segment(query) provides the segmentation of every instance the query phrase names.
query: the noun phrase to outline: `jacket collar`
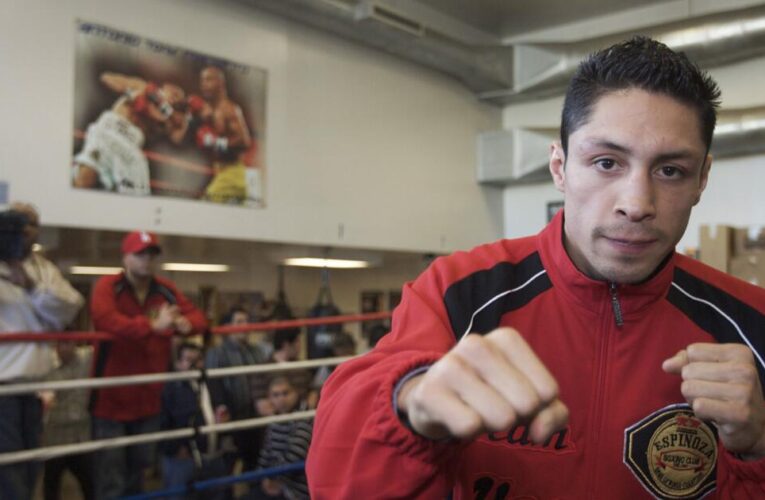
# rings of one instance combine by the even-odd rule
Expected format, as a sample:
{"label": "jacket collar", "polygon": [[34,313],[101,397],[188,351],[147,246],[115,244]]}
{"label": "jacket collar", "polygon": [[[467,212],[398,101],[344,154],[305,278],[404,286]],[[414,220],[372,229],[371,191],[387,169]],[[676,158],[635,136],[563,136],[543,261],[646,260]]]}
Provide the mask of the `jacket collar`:
{"label": "jacket collar", "polygon": [[[134,296],[136,295],[133,285],[128,279],[124,270],[119,275],[114,285],[115,296],[127,290]],[[159,284],[157,281],[156,277],[152,277],[151,281],[150,281],[147,293],[147,298],[155,293],[159,290]]]}
{"label": "jacket collar", "polygon": [[[583,274],[572,262],[563,245],[563,229],[564,214],[562,209],[539,235],[541,259],[555,289],[563,293],[568,299],[596,313],[602,313],[606,305],[610,306],[612,299],[612,287],[611,283],[590,278]],[[672,281],[676,258],[674,251],[661,265],[660,269],[649,280],[637,285],[616,284],[615,290],[623,315],[627,317],[640,311],[665,296]]]}

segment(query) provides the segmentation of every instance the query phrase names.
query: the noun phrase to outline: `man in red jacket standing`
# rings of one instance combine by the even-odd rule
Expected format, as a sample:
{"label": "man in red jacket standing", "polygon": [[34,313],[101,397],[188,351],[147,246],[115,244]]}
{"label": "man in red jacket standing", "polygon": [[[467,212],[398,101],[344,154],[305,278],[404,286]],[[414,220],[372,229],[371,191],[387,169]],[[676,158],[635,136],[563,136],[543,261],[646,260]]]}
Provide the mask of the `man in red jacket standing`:
{"label": "man in red jacket standing", "polygon": [[765,498],[765,291],[674,252],[706,185],[712,160],[709,154],[721,92],[713,80],[682,55],[655,41],[640,36],[592,54],[579,65],[565,97],[560,140],[551,145],[549,167],[555,187],[564,194],[564,208],[539,235],[488,244],[436,260],[418,279],[404,287],[402,302],[393,313],[392,330],[370,353],[338,366],[323,388],[306,469],[312,499],[375,498],[457,499],[596,499]]}
{"label": "man in red jacket standing", "polygon": [[[95,330],[113,333],[117,339],[98,344],[94,358],[93,377],[105,377],[167,372],[171,358],[171,339],[174,334],[186,335],[199,334],[206,328],[206,321],[202,313],[168,280],[155,276],[160,248],[156,235],[143,231],[134,231],[125,236],[122,245],[124,272],[99,279],[94,288],[91,301],[91,311]],[[158,431],[160,427],[161,394],[162,384],[147,384],[94,390],[91,397],[94,440]],[[97,458],[96,498],[113,498],[142,492],[143,471],[150,463],[153,448],[150,444],[103,450]]]}

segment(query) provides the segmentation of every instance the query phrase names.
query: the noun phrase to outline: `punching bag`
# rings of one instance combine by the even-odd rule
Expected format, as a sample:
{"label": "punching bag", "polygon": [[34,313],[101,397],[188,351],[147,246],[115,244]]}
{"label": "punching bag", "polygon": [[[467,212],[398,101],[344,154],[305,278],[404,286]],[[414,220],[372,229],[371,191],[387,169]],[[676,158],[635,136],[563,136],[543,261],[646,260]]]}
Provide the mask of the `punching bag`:
{"label": "punching bag", "polygon": [[278,288],[276,301],[270,315],[269,314],[268,320],[279,321],[296,319],[287,300],[284,284],[284,266],[278,266]]}
{"label": "punching bag", "polygon": [[[308,341],[307,350],[309,359],[331,357],[334,355],[333,348],[334,340],[336,333],[342,331],[342,324],[333,324],[312,327],[308,328]],[[316,302],[309,312],[308,317],[315,318],[341,315],[340,309],[333,303],[329,282],[329,271],[327,267],[321,269],[321,284],[318,297]]]}

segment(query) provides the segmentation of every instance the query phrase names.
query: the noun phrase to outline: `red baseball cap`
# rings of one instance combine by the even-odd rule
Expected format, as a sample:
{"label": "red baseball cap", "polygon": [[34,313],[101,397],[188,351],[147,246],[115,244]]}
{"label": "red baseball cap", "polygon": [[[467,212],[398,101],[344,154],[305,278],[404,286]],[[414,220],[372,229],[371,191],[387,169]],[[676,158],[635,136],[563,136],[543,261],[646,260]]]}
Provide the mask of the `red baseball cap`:
{"label": "red baseball cap", "polygon": [[127,234],[122,241],[121,250],[123,254],[139,253],[149,248],[155,248],[159,253],[161,250],[156,234],[145,231],[134,231]]}

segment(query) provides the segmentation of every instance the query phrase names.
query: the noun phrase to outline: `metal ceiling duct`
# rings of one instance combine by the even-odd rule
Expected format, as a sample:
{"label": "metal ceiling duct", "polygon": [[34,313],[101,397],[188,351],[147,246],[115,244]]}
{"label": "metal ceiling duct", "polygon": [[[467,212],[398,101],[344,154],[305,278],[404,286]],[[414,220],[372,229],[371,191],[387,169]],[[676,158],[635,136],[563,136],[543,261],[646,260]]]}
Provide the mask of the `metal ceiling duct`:
{"label": "metal ceiling duct", "polygon": [[[498,106],[561,95],[578,63],[586,54],[629,35],[594,39],[577,44],[513,45],[505,46],[497,39],[488,36],[483,40],[470,39],[429,24],[428,19],[401,12],[381,1],[371,0],[237,0],[245,4],[392,54],[457,78],[482,100]],[[665,41],[670,45],[684,51],[702,67],[713,67],[765,54],[765,9],[754,8],[703,19],[697,18],[644,32]]]}
{"label": "metal ceiling duct", "polygon": [[455,77],[477,94],[512,85],[512,48],[499,45],[488,47],[472,46],[455,39],[447,33],[440,32],[387,6],[371,1],[339,0],[239,0],[257,8],[386,52]]}
{"label": "metal ceiling duct", "polygon": [[[704,68],[719,66],[765,55],[765,11],[758,9],[713,22],[699,24],[680,26],[674,29],[656,29],[644,34],[663,41],[672,48],[685,52],[689,58]],[[546,98],[563,94],[578,64],[591,52],[621,40],[624,36],[597,39],[574,45],[514,45],[514,85],[506,89],[479,93],[478,98],[501,105]]]}
{"label": "metal ceiling duct", "polygon": [[714,137],[711,151],[715,158],[722,158],[760,154],[765,153],[765,107],[728,110],[720,114]]}

